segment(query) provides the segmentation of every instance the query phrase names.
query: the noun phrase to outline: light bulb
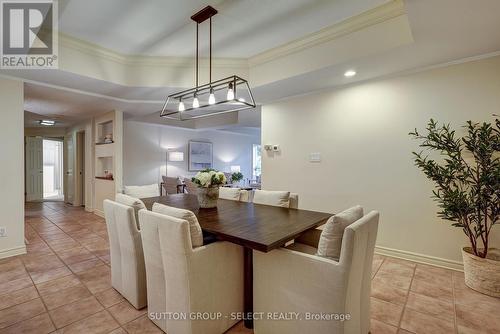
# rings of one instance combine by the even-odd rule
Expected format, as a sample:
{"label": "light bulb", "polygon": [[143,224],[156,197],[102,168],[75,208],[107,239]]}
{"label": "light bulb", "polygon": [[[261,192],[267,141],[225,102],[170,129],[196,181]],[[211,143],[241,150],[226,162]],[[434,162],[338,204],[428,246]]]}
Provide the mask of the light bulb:
{"label": "light bulb", "polygon": [[181,101],[179,102],[178,111],[181,112],[185,110],[185,106],[183,102]]}
{"label": "light bulb", "polygon": [[193,100],[192,107],[195,108],[199,108],[199,101],[196,95],[195,95]]}
{"label": "light bulb", "polygon": [[211,87],[210,91],[209,100],[208,98],[208,103],[211,105],[215,104],[215,98],[213,89]]}
{"label": "light bulb", "polygon": [[227,100],[233,100],[234,98],[234,91],[231,89],[229,89],[227,93]]}
{"label": "light bulb", "polygon": [[234,84],[230,83],[229,84],[227,95],[227,100],[233,100],[235,96],[234,95],[233,85]]}

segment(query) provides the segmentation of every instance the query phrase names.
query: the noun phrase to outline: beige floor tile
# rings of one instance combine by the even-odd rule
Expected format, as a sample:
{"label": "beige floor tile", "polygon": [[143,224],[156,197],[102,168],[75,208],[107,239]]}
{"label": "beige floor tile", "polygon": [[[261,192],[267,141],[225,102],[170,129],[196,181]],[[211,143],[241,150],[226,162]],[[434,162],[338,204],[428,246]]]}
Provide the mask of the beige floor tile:
{"label": "beige floor tile", "polygon": [[0,283],[0,291],[11,292],[25,288],[32,286],[33,286],[33,283],[31,279],[28,275],[23,276],[23,277],[9,281],[2,283]]}
{"label": "beige floor tile", "polygon": [[103,310],[91,316],[76,322],[60,329],[59,332],[61,334],[78,334],[82,333],[89,334],[101,334],[108,333],[120,327],[119,325],[107,311]]}
{"label": "beige floor tile", "polygon": [[91,296],[91,294],[87,288],[82,284],[80,285],[63,289],[51,294],[41,296],[48,310],[51,310],[67,304],[69,304],[85,298]]}
{"label": "beige floor tile", "polygon": [[157,334],[164,333],[145,315],[139,318],[132,321],[128,323],[123,325],[123,327],[126,331],[127,333],[132,334],[154,334],[159,333]]}
{"label": "beige floor tile", "polygon": [[78,276],[81,280],[93,294],[106,290],[111,289],[111,277],[110,268],[105,265],[103,266],[98,266],[78,274]]}
{"label": "beige floor tile", "polygon": [[50,333],[55,330],[55,328],[48,314],[47,313],[43,313],[39,315],[27,320],[18,323],[8,327],[0,330],[0,334],[45,334]]}
{"label": "beige floor tile", "polygon": [[64,263],[60,261],[56,255],[48,255],[46,256],[41,256],[33,258],[27,258],[23,259],[26,269],[30,272],[36,272],[48,270],[63,267]]}
{"label": "beige floor tile", "polygon": [[499,310],[500,310],[500,298],[497,298],[485,295],[474,290],[473,290],[465,285],[463,273],[456,273],[453,278],[454,284],[455,303],[460,304],[474,310],[480,311],[484,313],[491,313],[493,314]]}
{"label": "beige floor tile", "polygon": [[408,290],[398,288],[388,284],[382,280],[373,280],[371,290],[371,296],[382,300],[396,304],[404,305],[407,298]]}
{"label": "beige floor tile", "polygon": [[374,319],[371,319],[370,324],[370,334],[397,334],[398,328],[394,326],[387,324],[384,323]]}
{"label": "beige floor tile", "polygon": [[31,318],[42,313],[46,312],[43,304],[39,298],[20,304],[10,307],[0,311],[0,328],[4,328],[12,325],[24,320],[30,319]]}
{"label": "beige floor tile", "polygon": [[84,248],[82,247],[76,247],[78,248],[74,248],[61,251],[57,252],[57,253],[63,262],[67,265],[89,260],[95,260],[96,258],[94,255]]}
{"label": "beige floor tile", "polygon": [[96,293],[95,296],[102,305],[106,308],[107,308],[114,305],[124,301],[124,299],[119,292],[112,288],[107,290]]}
{"label": "beige floor tile", "polygon": [[96,297],[91,296],[73,303],[66,305],[50,311],[49,312],[57,328],[61,328],[94,314],[104,309],[95,298]]}
{"label": "beige floor tile", "polygon": [[416,311],[430,315],[444,320],[448,320],[453,321],[454,317],[454,304],[450,301],[446,301],[411,292],[410,292],[406,306],[406,307]]}
{"label": "beige floor tile", "polygon": [[71,275],[71,271],[65,266],[63,267],[57,268],[45,271],[37,272],[31,272],[30,275],[32,279],[35,284],[39,284],[60,278],[70,275]]}
{"label": "beige floor tile", "polygon": [[101,265],[105,265],[105,263],[99,259],[94,257],[93,259],[88,260],[71,264],[67,266],[75,273],[81,273],[85,271]]}
{"label": "beige floor tile", "polygon": [[127,334],[127,333],[124,329],[120,327],[121,328],[118,328],[110,332],[109,334]]}
{"label": "beige floor tile", "polygon": [[456,309],[457,325],[464,328],[476,330],[479,329],[485,333],[492,334],[496,334],[500,333],[500,310],[497,310],[497,312],[492,314],[488,313],[484,313],[480,310],[474,309],[473,307],[457,304]]}
{"label": "beige floor tile", "polygon": [[82,285],[79,279],[74,275],[69,275],[57,279],[42,283],[36,285],[40,295],[46,295],[54,293],[60,290],[81,285]]}
{"label": "beige floor tile", "polygon": [[412,281],[412,277],[410,276],[402,276],[379,270],[376,274],[373,280],[379,282],[380,284],[384,284],[392,286],[400,289],[407,290],[409,289]]}
{"label": "beige floor tile", "polygon": [[375,298],[371,298],[371,318],[394,326],[398,326],[403,310],[403,306],[394,304],[380,300]]}
{"label": "beige floor tile", "polygon": [[131,304],[126,301],[117,304],[113,306],[108,309],[114,318],[122,325],[136,319],[142,315],[146,314],[147,310],[146,308],[139,310],[135,309]]}
{"label": "beige floor tile", "polygon": [[379,272],[384,272],[389,273],[393,275],[407,277],[412,277],[414,273],[414,267],[398,262],[394,262],[393,260],[387,259],[382,264],[379,270]]}
{"label": "beige floor tile", "polygon": [[[2,265],[0,265],[0,283],[4,283],[27,275],[27,273],[25,269],[23,264],[20,259],[15,260],[17,261],[11,261],[6,263]],[[1,295],[3,293],[1,292],[0,292]]]}
{"label": "beige floor tile", "polygon": [[446,301],[453,301],[453,294],[451,285],[440,285],[439,282],[433,282],[426,280],[422,280],[415,277],[412,282],[410,290],[413,292],[417,293],[434,298]]}
{"label": "beige floor tile", "polygon": [[408,331],[418,334],[434,334],[455,333],[454,321],[448,321],[430,316],[407,308],[405,309],[401,323],[401,328]]}
{"label": "beige floor tile", "polygon": [[39,297],[38,293],[34,286],[31,286],[26,288],[20,289],[0,296],[0,310],[19,304],[35,299]]}

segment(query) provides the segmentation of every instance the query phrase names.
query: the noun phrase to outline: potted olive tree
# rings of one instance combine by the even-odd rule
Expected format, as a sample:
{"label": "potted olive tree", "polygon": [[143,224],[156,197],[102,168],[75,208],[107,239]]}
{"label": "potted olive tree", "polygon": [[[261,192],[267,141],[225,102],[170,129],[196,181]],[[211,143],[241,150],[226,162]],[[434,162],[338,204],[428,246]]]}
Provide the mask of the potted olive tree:
{"label": "potted olive tree", "polygon": [[[438,216],[446,220],[453,222],[452,225],[463,230],[471,245],[462,249],[466,285],[479,292],[493,296],[500,297],[500,256],[497,250],[489,244],[492,228],[499,223],[500,206],[500,122],[497,118],[494,124],[484,123],[480,124],[469,121],[464,127],[465,131],[464,136],[459,136],[449,125],[438,125],[432,118],[427,126],[425,134],[420,134],[417,129],[409,134],[419,142],[424,151],[419,153],[413,152],[415,164],[435,185],[433,192],[433,197],[440,209]],[[433,152],[432,156],[426,155]]]}

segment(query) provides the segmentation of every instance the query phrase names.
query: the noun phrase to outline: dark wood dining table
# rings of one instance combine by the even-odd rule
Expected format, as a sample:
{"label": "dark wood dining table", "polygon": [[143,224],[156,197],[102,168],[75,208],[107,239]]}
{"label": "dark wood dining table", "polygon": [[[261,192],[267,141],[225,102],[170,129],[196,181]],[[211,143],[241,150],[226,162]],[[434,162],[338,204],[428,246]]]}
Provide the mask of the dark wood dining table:
{"label": "dark wood dining table", "polygon": [[235,201],[219,199],[217,207],[212,209],[205,209],[199,207],[196,195],[188,194],[175,194],[164,196],[141,199],[150,211],[154,203],[159,203],[192,211],[196,215],[204,234],[208,233],[214,236],[219,240],[231,242],[242,246],[244,251],[244,297],[245,327],[253,329],[253,321],[251,316],[253,312],[253,250],[265,252],[284,246],[287,242],[292,240],[308,229],[314,228],[324,223],[332,214],[328,213],[297,209],[293,209]]}

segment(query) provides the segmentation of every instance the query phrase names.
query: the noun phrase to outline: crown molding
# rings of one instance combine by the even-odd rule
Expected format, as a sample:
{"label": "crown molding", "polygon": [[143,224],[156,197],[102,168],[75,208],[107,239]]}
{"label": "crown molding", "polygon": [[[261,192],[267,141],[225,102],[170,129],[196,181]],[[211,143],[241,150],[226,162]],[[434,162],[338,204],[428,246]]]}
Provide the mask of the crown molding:
{"label": "crown molding", "polygon": [[[249,58],[217,58],[213,59],[213,66],[220,68],[250,68],[270,61],[332,40],[349,34],[367,27],[377,24],[402,15],[406,13],[403,0],[394,0],[385,4],[357,15],[308,35],[290,42],[263,52]],[[181,68],[191,68],[195,65],[192,57],[153,56],[133,55],[122,54],[113,50],[77,38],[63,33],[59,31],[59,48],[67,48],[94,57],[102,58],[126,66],[169,66]],[[201,58],[200,65],[201,68],[208,68],[208,58]]]}
{"label": "crown molding", "polygon": [[357,15],[308,35],[304,37],[263,52],[249,58],[248,61],[250,67],[262,64],[303,50],[338,38],[368,27],[394,18],[406,14],[405,8],[403,0],[395,0]]}
{"label": "crown molding", "polygon": [[[63,33],[59,31],[59,47],[71,49],[91,56],[105,59],[122,65],[149,66],[170,66],[191,68],[195,65],[192,57],[153,56],[131,55],[122,54],[112,50],[93,43],[88,42]],[[248,60],[240,58],[216,58],[212,60],[214,67],[225,68],[248,68]],[[200,58],[200,68],[208,67],[208,58]]]}

